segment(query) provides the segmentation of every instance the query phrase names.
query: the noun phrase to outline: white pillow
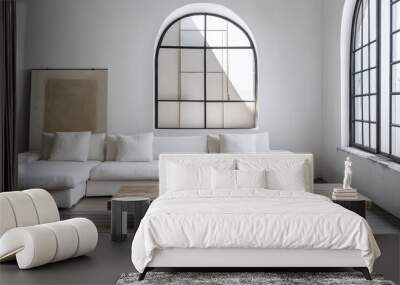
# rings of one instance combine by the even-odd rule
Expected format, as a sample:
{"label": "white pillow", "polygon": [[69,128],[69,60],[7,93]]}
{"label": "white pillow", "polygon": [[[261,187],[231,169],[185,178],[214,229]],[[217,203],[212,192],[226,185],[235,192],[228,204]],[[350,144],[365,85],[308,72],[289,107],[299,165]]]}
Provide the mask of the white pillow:
{"label": "white pillow", "polygon": [[211,167],[205,166],[190,166],[182,164],[170,162],[168,165],[167,191],[181,191],[199,189],[210,189],[211,185],[211,181],[210,177],[211,171]]}
{"label": "white pillow", "polygon": [[104,154],[105,138],[105,134],[103,133],[98,133],[96,134],[92,134],[90,140],[89,154],[88,157],[89,160],[104,161]]}
{"label": "white pillow", "polygon": [[279,169],[274,169],[268,170],[267,174],[268,186],[269,189],[277,190],[304,191],[306,191],[307,180],[306,175],[306,164],[303,162],[283,171]]}
{"label": "white pillow", "polygon": [[309,164],[305,160],[285,159],[264,159],[262,158],[258,159],[242,158],[237,160],[237,165],[239,170],[253,171],[260,170],[266,170],[267,182],[267,188],[275,190],[304,191],[306,191],[310,183],[308,176],[310,172]]}
{"label": "white pillow", "polygon": [[257,170],[251,171],[241,170],[237,170],[236,173],[237,188],[267,188],[267,172],[264,168],[264,170]]}
{"label": "white pillow", "polygon": [[50,160],[55,161],[87,161],[88,157],[89,149],[90,142],[91,132],[56,132],[54,137],[54,141],[49,161]]}
{"label": "white pillow", "polygon": [[219,135],[220,141],[220,149],[221,153],[255,153],[256,151],[256,135],[254,134],[221,134]]}
{"label": "white pillow", "polygon": [[153,133],[148,133],[144,134],[140,134],[129,136],[117,135],[117,150],[116,161],[135,162],[147,162],[153,160]]}
{"label": "white pillow", "polygon": [[52,150],[54,139],[54,135],[53,133],[49,133],[43,132],[45,133],[42,133],[41,147],[40,154],[40,159],[43,160],[47,160],[51,157],[50,156]]}
{"label": "white pillow", "polygon": [[212,169],[211,174],[211,188],[214,190],[222,189],[226,189],[237,190],[243,188],[267,188],[267,181],[266,170],[256,170],[252,171],[242,170],[223,170]]}
{"label": "white pillow", "polygon": [[107,135],[106,142],[106,160],[109,161],[115,161],[117,153],[117,149],[116,140],[117,140],[115,135]]}
{"label": "white pillow", "polygon": [[226,170],[222,169],[218,169],[212,168],[211,171],[211,189],[215,190],[222,189],[228,189],[235,190],[237,187],[236,174],[236,170],[232,170],[228,169]]}

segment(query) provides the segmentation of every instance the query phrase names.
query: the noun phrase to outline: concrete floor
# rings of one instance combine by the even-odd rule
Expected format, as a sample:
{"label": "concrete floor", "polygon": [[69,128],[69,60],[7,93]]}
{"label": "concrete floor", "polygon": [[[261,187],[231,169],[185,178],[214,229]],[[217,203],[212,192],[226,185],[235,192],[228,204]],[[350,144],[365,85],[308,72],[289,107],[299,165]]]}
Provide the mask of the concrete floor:
{"label": "concrete floor", "polygon": [[99,284],[115,284],[122,273],[135,271],[130,259],[130,249],[133,236],[130,236],[126,241],[117,243],[111,241],[109,233],[100,233],[98,245],[95,251],[86,256],[84,256],[27,270],[19,270],[15,262],[9,262],[0,265],[0,285],[33,284]]}
{"label": "concrete floor", "polygon": [[[106,204],[107,198],[89,198],[81,201],[78,205],[71,209],[60,211],[62,219],[78,216],[82,216],[87,217],[94,221],[99,231],[99,241],[96,250],[87,256],[85,256],[28,270],[19,270],[15,262],[9,262],[0,265],[0,285],[27,284],[115,284],[119,277],[122,273],[135,271],[130,259],[130,248],[133,236],[131,234],[126,241],[118,243],[111,241],[109,232],[110,214],[106,208]],[[400,284],[400,224],[399,220],[376,207],[374,207],[367,212],[367,219],[374,233],[375,237],[382,252],[382,256],[376,261],[374,271],[376,273],[383,274],[385,278]]]}

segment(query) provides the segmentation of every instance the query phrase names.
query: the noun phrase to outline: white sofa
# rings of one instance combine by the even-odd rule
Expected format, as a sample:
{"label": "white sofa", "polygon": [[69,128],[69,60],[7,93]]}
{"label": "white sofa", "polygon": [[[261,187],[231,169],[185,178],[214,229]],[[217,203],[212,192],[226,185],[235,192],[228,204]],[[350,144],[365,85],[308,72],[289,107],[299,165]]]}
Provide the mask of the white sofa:
{"label": "white sofa", "polygon": [[29,189],[31,190],[7,192],[0,193],[0,215],[1,219],[0,228],[0,262],[16,259],[20,269],[27,269],[83,255],[95,249],[98,239],[98,233],[96,227],[90,220],[83,218],[77,218],[60,221],[59,213],[55,202],[50,194],[46,191],[42,189]]}
{"label": "white sofa", "polygon": [[[41,160],[38,152],[31,152],[20,154],[19,159],[19,189],[38,188],[43,188],[49,191],[54,198],[59,208],[69,208],[76,204],[83,196],[108,196],[117,192],[122,185],[132,185],[145,182],[150,183],[157,183],[159,175],[158,172],[158,158],[161,153],[197,153],[218,152],[218,136],[182,136],[168,137],[154,136],[153,149],[154,160],[149,162],[93,161],[80,162],[68,161],[53,161]],[[270,152],[268,132],[256,134],[257,145],[256,152]],[[105,145],[105,152],[107,149],[107,145]]]}

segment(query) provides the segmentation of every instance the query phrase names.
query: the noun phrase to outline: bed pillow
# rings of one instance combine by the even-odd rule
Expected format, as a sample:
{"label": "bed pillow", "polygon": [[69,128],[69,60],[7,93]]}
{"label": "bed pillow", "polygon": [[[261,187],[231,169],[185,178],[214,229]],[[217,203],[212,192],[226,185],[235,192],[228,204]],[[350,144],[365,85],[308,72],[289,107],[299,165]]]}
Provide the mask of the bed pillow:
{"label": "bed pillow", "polygon": [[56,132],[54,136],[54,141],[52,149],[49,160],[56,161],[87,161],[88,158],[91,132]]}
{"label": "bed pillow", "polygon": [[301,191],[306,191],[307,180],[306,171],[306,163],[300,163],[284,171],[277,169],[272,169],[267,172],[268,187],[269,189],[278,190]]}
{"label": "bed pillow", "polygon": [[305,160],[281,159],[244,159],[237,159],[237,165],[239,170],[253,171],[258,170],[266,170],[267,184],[268,189],[276,190],[305,191],[311,182],[309,181],[310,166]]}
{"label": "bed pillow", "polygon": [[211,172],[211,188],[214,190],[222,189],[226,189],[237,190],[243,188],[267,188],[267,174],[266,170],[262,170],[246,171],[246,170],[212,169]]}
{"label": "bed pillow", "polygon": [[153,133],[147,133],[145,134],[140,134],[128,136],[118,135],[116,140],[117,150],[116,161],[135,162],[148,162],[153,160]]}
{"label": "bed pillow", "polygon": [[168,166],[168,172],[167,191],[178,191],[207,189],[211,189],[211,181],[210,177],[211,171],[211,167],[205,166],[199,166],[201,167],[194,166],[190,166],[182,164],[170,162]]}
{"label": "bed pillow", "polygon": [[248,171],[244,170],[236,170],[236,174],[237,188],[267,188],[267,172],[264,168],[263,170]]}
{"label": "bed pillow", "polygon": [[45,133],[42,133],[41,147],[40,152],[40,160],[47,160],[51,157],[50,156],[52,150],[54,139],[54,135],[53,133],[49,133],[43,132]]}
{"label": "bed pillow", "polygon": [[226,170],[222,169],[218,169],[212,168],[211,171],[211,189],[215,190],[222,189],[226,189],[235,190],[237,187],[236,174],[236,170],[232,170],[228,169]]}
{"label": "bed pillow", "polygon": [[219,135],[220,141],[220,152],[223,153],[255,153],[256,151],[256,135],[254,134],[221,134]]}
{"label": "bed pillow", "polygon": [[89,160],[104,161],[104,156],[105,136],[106,138],[105,133],[99,133],[95,134],[92,134],[90,140],[89,154],[88,157]]}

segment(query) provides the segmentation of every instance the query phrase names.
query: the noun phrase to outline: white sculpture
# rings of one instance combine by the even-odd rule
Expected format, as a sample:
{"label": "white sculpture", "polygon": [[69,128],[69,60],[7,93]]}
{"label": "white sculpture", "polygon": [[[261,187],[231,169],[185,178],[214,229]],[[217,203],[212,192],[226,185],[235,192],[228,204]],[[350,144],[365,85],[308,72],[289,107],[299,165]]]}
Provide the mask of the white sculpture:
{"label": "white sculpture", "polygon": [[343,184],[343,189],[352,189],[351,185],[352,175],[352,167],[351,169],[352,163],[349,156],[346,158],[345,165],[344,175]]}

